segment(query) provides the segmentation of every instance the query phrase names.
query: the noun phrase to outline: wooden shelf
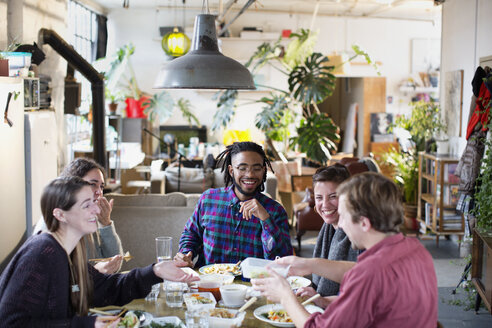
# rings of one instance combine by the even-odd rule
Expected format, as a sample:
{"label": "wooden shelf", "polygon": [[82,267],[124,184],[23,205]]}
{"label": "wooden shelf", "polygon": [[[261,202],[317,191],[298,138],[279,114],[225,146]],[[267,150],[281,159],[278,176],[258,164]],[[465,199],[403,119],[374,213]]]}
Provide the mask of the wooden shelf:
{"label": "wooden shelf", "polygon": [[[446,167],[451,164],[458,164],[458,158],[446,156],[440,156],[423,152],[419,152],[419,163],[418,200],[417,219],[419,223],[436,235],[436,244],[438,245],[440,235],[458,235],[460,240],[464,234],[464,230],[465,224],[463,215],[458,214],[451,216],[450,220],[445,219],[445,210],[456,207],[455,205],[445,203],[444,200],[445,187],[448,186],[448,192],[450,185],[456,185],[456,183],[445,182],[451,178],[444,176],[447,172]],[[427,217],[425,211],[428,205],[426,204],[431,204],[432,208],[432,213]],[[439,196],[437,194],[439,189]]]}

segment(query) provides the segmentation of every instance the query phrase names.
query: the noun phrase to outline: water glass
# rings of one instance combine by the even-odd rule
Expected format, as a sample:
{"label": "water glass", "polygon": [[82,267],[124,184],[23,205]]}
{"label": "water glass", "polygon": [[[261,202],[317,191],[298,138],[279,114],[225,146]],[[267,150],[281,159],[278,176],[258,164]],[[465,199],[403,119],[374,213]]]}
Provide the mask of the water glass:
{"label": "water glass", "polygon": [[156,239],[155,237],[156,246],[156,250],[157,262],[168,261],[172,260],[172,237],[157,237]]}
{"label": "water glass", "polygon": [[185,289],[186,286],[187,285],[179,282],[176,282],[166,281],[164,285],[164,287],[166,302],[167,306],[172,308],[181,307],[182,307],[183,301],[183,293]]}
{"label": "water glass", "polygon": [[185,316],[186,326],[188,328],[208,328],[209,326],[209,312],[205,310],[189,310],[185,312]]}

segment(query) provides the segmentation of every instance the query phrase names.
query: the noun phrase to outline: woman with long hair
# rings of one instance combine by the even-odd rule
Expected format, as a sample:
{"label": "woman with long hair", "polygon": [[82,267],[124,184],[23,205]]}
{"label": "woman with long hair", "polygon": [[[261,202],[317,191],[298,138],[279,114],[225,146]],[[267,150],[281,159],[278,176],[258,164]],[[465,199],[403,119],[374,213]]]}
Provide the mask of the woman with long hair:
{"label": "woman with long hair", "polygon": [[[111,216],[113,201],[108,201],[103,195],[103,189],[105,186],[105,169],[93,160],[88,158],[76,158],[67,165],[61,174],[62,177],[77,176],[90,183],[100,211],[97,217],[97,222],[98,228],[94,233],[90,234],[85,237],[85,243],[89,259],[96,258],[111,258],[111,260],[95,264],[94,267],[99,271],[103,273],[115,273],[120,269],[122,262],[123,248],[119,237],[115,229]],[[34,234],[48,230],[43,220],[39,220],[34,229]]]}
{"label": "woman with long hair", "polygon": [[32,236],[22,245],[0,277],[0,322],[7,327],[106,327],[109,320],[119,321],[114,317],[92,317],[87,315],[90,306],[123,305],[136,298],[141,298],[148,294],[152,285],[160,282],[164,279],[176,281],[189,282],[197,279],[186,273],[178,267],[187,264],[179,261],[157,263],[143,268],[137,268],[125,274],[102,274],[87,262],[86,249],[82,238],[86,235],[93,233],[97,230],[97,216],[100,212],[97,199],[93,192],[89,183],[77,177],[66,177],[53,180],[43,191],[41,205],[43,215],[48,231]]}

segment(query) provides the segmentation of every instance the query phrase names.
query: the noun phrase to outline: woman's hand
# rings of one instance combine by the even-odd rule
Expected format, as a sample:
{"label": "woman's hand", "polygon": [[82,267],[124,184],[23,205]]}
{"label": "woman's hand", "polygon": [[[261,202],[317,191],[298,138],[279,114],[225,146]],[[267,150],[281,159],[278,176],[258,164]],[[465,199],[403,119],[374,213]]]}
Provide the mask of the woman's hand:
{"label": "woman's hand", "polygon": [[112,199],[108,202],[106,198],[102,196],[98,198],[98,205],[100,209],[100,212],[97,217],[100,224],[104,226],[107,226],[111,224],[111,220],[110,217],[112,210],[114,199]]}
{"label": "woman's hand", "polygon": [[94,265],[95,268],[100,272],[104,274],[111,274],[116,273],[119,269],[121,265],[123,259],[123,255],[116,255],[111,258],[111,260],[104,262],[100,262]]}
{"label": "woman's hand", "polygon": [[291,289],[289,282],[283,277],[268,267],[267,270],[270,275],[270,277],[258,279],[251,279],[251,282],[255,290],[259,290],[262,294],[270,300],[276,303],[280,303],[282,299],[286,299],[289,297],[295,297]]}
{"label": "woman's hand", "polygon": [[93,327],[98,328],[106,328],[104,327],[112,328],[116,328],[121,319],[116,316],[98,316],[96,319],[95,326]]}
{"label": "woman's hand", "polygon": [[180,264],[179,261],[166,261],[164,262],[160,262],[154,265],[153,269],[155,274],[159,277],[163,279],[168,280],[179,282],[186,282],[186,283],[199,280],[201,279],[197,276],[189,274],[179,268]]}
{"label": "woman's hand", "polygon": [[[174,257],[174,260],[177,261],[177,266],[181,267],[186,266],[193,268],[194,266],[192,259],[193,259],[193,255],[191,251],[190,250],[187,254],[183,254],[178,252]],[[182,266],[181,263],[184,262],[184,263]]]}

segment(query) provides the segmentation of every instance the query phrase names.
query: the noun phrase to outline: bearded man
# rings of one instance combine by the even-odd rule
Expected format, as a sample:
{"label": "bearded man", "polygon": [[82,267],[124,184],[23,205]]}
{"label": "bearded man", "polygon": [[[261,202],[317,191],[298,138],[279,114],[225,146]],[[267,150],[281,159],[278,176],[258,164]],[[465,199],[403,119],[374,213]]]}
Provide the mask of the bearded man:
{"label": "bearded man", "polygon": [[235,263],[248,257],[273,259],[277,256],[292,255],[293,249],[290,240],[287,215],[285,209],[278,203],[263,193],[268,169],[273,170],[261,146],[253,142],[237,142],[227,147],[217,158],[217,163],[222,164],[222,170],[224,177],[225,187],[207,190],[202,194],[193,214],[186,224],[179,243],[179,251],[174,258],[186,261],[193,268],[193,259],[198,256],[196,266],[215,263]]}

